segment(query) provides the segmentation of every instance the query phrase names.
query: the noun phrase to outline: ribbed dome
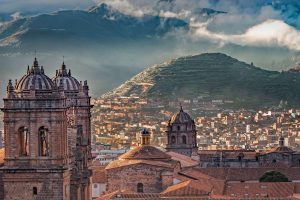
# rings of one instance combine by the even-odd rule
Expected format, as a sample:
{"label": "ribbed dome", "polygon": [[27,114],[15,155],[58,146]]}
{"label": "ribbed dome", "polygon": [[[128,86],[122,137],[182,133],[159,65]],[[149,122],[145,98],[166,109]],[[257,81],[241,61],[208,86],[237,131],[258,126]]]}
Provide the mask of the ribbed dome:
{"label": "ribbed dome", "polygon": [[179,112],[173,115],[170,120],[169,122],[170,124],[174,123],[178,124],[190,122],[193,122],[193,120],[188,113],[184,112],[182,108],[183,107],[181,107]]}
{"label": "ribbed dome", "polygon": [[134,149],[124,154],[119,157],[121,159],[136,160],[140,160],[140,159],[144,160],[148,160],[148,159],[152,160],[171,159],[171,156],[160,150],[155,147],[146,145],[148,146],[143,146],[137,147]]}
{"label": "ribbed dome", "polygon": [[52,90],[54,86],[53,82],[52,81],[49,77],[44,74],[44,69],[38,65],[38,62],[36,58],[35,59],[32,67],[27,69],[27,74],[22,77],[17,83],[16,86],[16,90],[20,92],[23,91],[29,91],[30,89],[39,90]]}
{"label": "ribbed dome", "polygon": [[66,65],[63,63],[61,67],[61,69],[57,70],[56,75],[53,79],[53,82],[58,86],[63,85],[65,91],[78,91],[80,87],[80,83],[73,77],[71,75],[71,71],[67,72]]}

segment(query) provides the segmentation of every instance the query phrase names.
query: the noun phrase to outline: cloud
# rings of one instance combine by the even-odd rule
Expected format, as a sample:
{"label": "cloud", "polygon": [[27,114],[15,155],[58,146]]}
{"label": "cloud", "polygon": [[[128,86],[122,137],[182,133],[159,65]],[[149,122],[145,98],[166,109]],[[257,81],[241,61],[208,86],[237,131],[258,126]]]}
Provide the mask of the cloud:
{"label": "cloud", "polygon": [[[149,14],[158,15],[165,17],[174,17],[182,19],[190,23],[192,29],[187,35],[197,40],[201,40],[206,39],[222,45],[229,43],[252,46],[273,46],[286,47],[293,50],[300,50],[300,33],[296,26],[292,27],[291,15],[296,19],[300,18],[297,14],[297,10],[299,5],[293,1],[284,0],[253,0],[249,1],[239,0],[184,0],[151,0],[95,0],[96,3],[106,3],[112,8],[130,15],[141,16]],[[225,11],[227,14],[219,14],[212,16],[208,16],[200,12],[198,8],[210,8],[219,11]],[[181,31],[177,37],[183,38],[184,36]],[[286,20],[288,15],[290,20]]]}
{"label": "cloud", "polygon": [[291,26],[288,25],[282,21],[278,20],[267,20],[259,24],[251,27],[241,34],[230,34],[218,33],[212,32],[207,29],[208,23],[201,23],[193,25],[193,31],[189,34],[195,39],[207,39],[222,44],[231,43],[240,45],[259,46],[275,46],[286,47],[293,50],[300,50],[300,31]]}
{"label": "cloud", "polygon": [[16,20],[22,17],[20,12],[16,12],[12,14],[11,15],[12,19],[15,20]]}

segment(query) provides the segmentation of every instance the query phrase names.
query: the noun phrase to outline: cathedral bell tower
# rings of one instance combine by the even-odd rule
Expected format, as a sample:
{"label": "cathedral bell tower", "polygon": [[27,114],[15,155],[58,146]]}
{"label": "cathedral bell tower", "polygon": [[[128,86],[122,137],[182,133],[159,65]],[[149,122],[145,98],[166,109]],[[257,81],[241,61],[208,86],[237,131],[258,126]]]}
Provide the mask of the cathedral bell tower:
{"label": "cathedral bell tower", "polygon": [[174,114],[171,118],[168,123],[166,134],[167,134],[168,142],[166,148],[167,151],[172,151],[188,156],[192,157],[196,157],[198,156],[198,152],[197,141],[196,139],[197,133],[194,121],[190,116],[190,115],[183,111],[182,106],[180,106],[180,109],[178,113]]}
{"label": "cathedral bell tower", "polygon": [[7,95],[4,99],[4,106],[2,110],[4,113],[5,155],[4,165],[1,169],[3,173],[4,195],[4,199],[22,199],[26,200],[39,199],[70,200],[70,175],[67,136],[67,111],[66,98],[63,90],[55,85],[49,77],[44,74],[44,68],[38,64],[36,57],[32,66],[28,68],[26,74],[13,86],[10,80],[7,87]]}
{"label": "cathedral bell tower", "polygon": [[66,98],[67,112],[67,119],[69,156],[72,160],[71,165],[71,184],[70,191],[72,195],[70,200],[80,200],[91,199],[91,170],[89,169],[92,160],[91,151],[91,110],[92,106],[90,103],[89,88],[87,82],[78,81],[71,73],[71,69],[67,70],[65,63],[63,62],[60,68],[56,70],[56,74],[52,80],[56,86],[63,90]]}

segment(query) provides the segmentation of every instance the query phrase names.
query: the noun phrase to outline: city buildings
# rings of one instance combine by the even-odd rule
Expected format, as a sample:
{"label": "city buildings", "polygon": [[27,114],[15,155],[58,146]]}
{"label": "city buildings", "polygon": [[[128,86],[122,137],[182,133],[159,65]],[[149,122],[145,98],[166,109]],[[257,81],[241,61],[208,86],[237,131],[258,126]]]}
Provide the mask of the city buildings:
{"label": "city buildings", "polygon": [[[249,151],[240,149],[228,151],[220,150],[210,151],[200,150],[194,154],[190,154],[182,150],[182,145],[189,144],[189,141],[194,141],[197,137],[192,127],[188,130],[186,125],[192,125],[192,119],[181,107],[180,111],[171,117],[170,122],[177,122],[169,125],[176,125],[174,132],[170,131],[168,135],[168,142],[166,150],[155,147],[150,145],[150,135],[148,131],[142,131],[140,141],[140,146],[122,155],[116,160],[107,165],[103,172],[106,174],[106,192],[97,199],[201,199],[205,198],[216,199],[246,199],[250,198],[261,199],[296,199],[300,198],[300,179],[299,175],[300,167],[300,160],[299,153],[284,145],[284,138],[280,137],[278,147],[266,152],[260,154],[254,151]],[[177,143],[179,149],[168,147]],[[275,179],[279,176],[271,174],[279,174],[284,179]],[[183,138],[186,134],[188,139],[184,142]],[[272,176],[267,179],[264,178],[267,176]],[[172,140],[173,135],[177,137]],[[187,134],[191,134],[189,138]]]}

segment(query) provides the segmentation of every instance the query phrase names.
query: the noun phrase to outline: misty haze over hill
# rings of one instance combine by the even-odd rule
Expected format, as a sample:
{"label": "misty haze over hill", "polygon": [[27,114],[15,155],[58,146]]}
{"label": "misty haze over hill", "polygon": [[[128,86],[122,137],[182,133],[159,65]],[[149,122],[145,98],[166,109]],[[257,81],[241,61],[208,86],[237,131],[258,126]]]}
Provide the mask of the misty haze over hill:
{"label": "misty haze over hill", "polygon": [[[171,0],[150,1],[142,0],[118,0],[110,1],[100,0],[96,2],[100,6],[94,6],[92,1],[66,1],[61,5],[54,0],[49,8],[44,1],[38,1],[31,0],[26,4],[20,3],[16,5],[7,1],[6,7],[0,6],[0,22],[3,18],[0,28],[0,72],[1,87],[3,92],[9,78],[20,78],[26,71],[26,66],[32,64],[35,49],[40,64],[44,65],[47,75],[54,76],[55,69],[60,67],[64,55],[67,66],[71,68],[74,76],[82,80],[89,79],[92,96],[98,96],[116,87],[148,66],[177,57],[208,52],[221,52],[263,68],[282,71],[295,66],[300,60],[299,14],[300,7],[298,1],[274,1],[270,0],[262,1],[244,1],[240,0],[224,1],[191,0],[187,1]],[[47,14],[38,14],[44,12],[51,12]],[[16,18],[12,21],[6,22],[12,18]]]}

